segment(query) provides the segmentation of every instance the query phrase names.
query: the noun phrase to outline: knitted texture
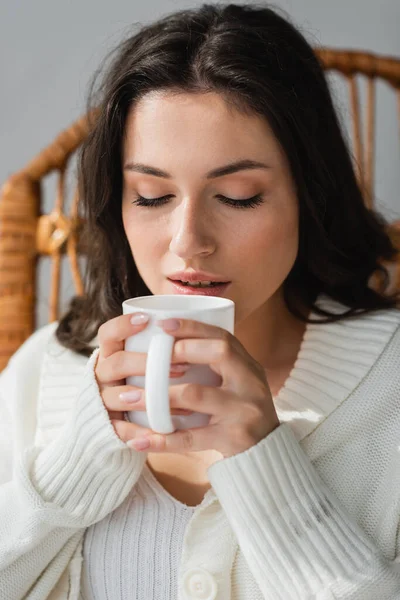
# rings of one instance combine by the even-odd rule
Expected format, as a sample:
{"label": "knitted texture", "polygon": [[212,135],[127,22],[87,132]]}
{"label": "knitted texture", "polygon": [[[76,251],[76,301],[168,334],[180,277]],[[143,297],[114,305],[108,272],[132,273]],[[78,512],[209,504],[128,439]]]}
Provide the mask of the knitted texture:
{"label": "knitted texture", "polygon": [[[247,451],[213,464],[207,471],[212,487],[190,516],[173,522],[160,519],[161,511],[171,519],[176,508],[167,505],[165,489],[153,490],[154,497],[133,501],[143,479],[145,455],[127,448],[114,432],[100,397],[93,371],[96,352],[89,361],[61,347],[54,338],[54,327],[44,328],[27,341],[0,376],[0,422],[2,426],[3,482],[0,486],[0,600],[78,600],[82,590],[81,581],[86,569],[97,571],[100,563],[90,564],[84,537],[90,529],[112,537],[113,556],[126,558],[125,551],[130,545],[133,564],[138,560],[138,540],[149,540],[149,554],[164,567],[147,575],[141,591],[140,569],[124,565],[124,579],[118,573],[109,583],[113,600],[126,597],[130,587],[139,597],[156,600],[162,577],[171,569],[170,597],[189,600],[186,575],[201,570],[204,582],[216,590],[215,600],[394,600],[400,598],[399,525],[400,506],[399,455],[400,423],[400,311],[388,310],[354,317],[341,323],[308,325],[296,364],[284,386],[274,400],[282,426]],[[110,529],[112,522],[119,527],[131,499],[131,524],[136,533],[127,545]],[[321,307],[340,312],[346,308],[325,297],[318,299]],[[102,551],[103,563],[110,543],[108,537]]]}
{"label": "knitted texture", "polygon": [[82,600],[142,600],[146,598],[157,600],[176,600],[178,592],[178,572],[182,551],[185,529],[195,509],[180,502],[168,494],[153,476],[146,464],[140,478],[124,502],[104,519],[88,528],[85,535],[82,586]]}
{"label": "knitted texture", "polygon": [[123,501],[138,478],[146,457],[130,449],[118,438],[114,431],[98,391],[94,373],[94,365],[99,350],[96,350],[88,362],[80,391],[73,404],[68,418],[54,440],[43,448],[35,446],[26,448],[15,466],[14,479],[0,487],[0,598],[7,600],[26,598],[45,599],[55,584],[76,550],[86,527],[100,520]]}

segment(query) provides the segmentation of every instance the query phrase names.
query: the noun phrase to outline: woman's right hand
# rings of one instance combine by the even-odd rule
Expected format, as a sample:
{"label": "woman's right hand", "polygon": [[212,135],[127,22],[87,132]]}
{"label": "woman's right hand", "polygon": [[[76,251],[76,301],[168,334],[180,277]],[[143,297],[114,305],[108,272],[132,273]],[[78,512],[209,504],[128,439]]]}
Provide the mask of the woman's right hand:
{"label": "woman's right hand", "polygon": [[[153,432],[150,428],[146,428],[130,422],[124,419],[124,412],[134,410],[138,403],[132,402],[126,393],[139,392],[139,400],[144,400],[144,390],[138,387],[126,385],[125,379],[129,376],[145,376],[147,353],[124,351],[125,339],[143,331],[148,324],[147,315],[136,312],[134,316],[143,315],[144,319],[140,324],[132,324],[131,319],[134,314],[121,315],[110,320],[101,325],[98,331],[99,353],[95,369],[95,374],[103,402],[106,408],[115,431],[122,441],[127,441]],[[185,371],[178,368],[177,372],[171,369],[170,377],[181,377]],[[171,411],[171,414],[191,414],[191,411],[176,409]],[[141,401],[139,410],[143,410],[143,402]]]}

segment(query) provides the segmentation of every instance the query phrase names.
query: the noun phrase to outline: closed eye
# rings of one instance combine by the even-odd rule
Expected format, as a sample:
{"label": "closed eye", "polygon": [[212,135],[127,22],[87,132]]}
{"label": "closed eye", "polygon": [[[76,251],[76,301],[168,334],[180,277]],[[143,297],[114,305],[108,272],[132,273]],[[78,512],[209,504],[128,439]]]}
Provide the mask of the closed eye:
{"label": "closed eye", "polygon": [[[259,205],[263,202],[262,196],[259,194],[252,197],[245,199],[241,200],[237,200],[221,195],[216,196],[221,202],[232,207],[241,209],[250,208],[254,208]],[[139,195],[132,203],[138,206],[149,207],[158,207],[166,204],[169,199],[173,197],[172,195],[168,195],[156,198],[149,199]]]}

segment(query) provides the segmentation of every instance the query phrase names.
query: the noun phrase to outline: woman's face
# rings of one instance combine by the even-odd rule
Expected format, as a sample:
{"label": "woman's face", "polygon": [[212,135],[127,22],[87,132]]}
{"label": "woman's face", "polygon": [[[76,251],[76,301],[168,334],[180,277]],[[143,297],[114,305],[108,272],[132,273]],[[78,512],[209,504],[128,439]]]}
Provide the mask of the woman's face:
{"label": "woman's face", "polygon": [[[123,221],[132,254],[142,279],[153,294],[171,294],[177,292],[168,277],[181,270],[204,270],[231,282],[223,295],[236,303],[236,321],[241,322],[279,292],[296,259],[298,247],[298,204],[294,185],[285,156],[265,119],[258,116],[247,116],[228,106],[217,93],[172,95],[165,92],[149,94],[131,109],[127,119],[123,151]],[[254,168],[238,168],[228,174],[217,176],[209,173],[240,161],[253,161],[266,166]],[[260,203],[254,207],[242,208],[224,203],[223,197],[239,201],[260,196]],[[149,199],[164,197],[160,206],[146,207],[137,204],[139,196]],[[165,172],[164,176],[145,173],[137,164]]]}

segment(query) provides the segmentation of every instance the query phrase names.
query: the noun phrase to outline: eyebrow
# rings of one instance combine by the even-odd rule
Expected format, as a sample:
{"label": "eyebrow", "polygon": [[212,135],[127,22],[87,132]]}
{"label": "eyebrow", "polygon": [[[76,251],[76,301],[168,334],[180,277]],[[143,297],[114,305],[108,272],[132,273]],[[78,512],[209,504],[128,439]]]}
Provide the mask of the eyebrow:
{"label": "eyebrow", "polygon": [[[245,159],[243,160],[237,161],[211,171],[206,174],[206,179],[210,179],[225,176],[242,170],[259,169],[267,169],[271,168],[267,164],[249,159]],[[172,179],[172,175],[167,172],[157,168],[139,163],[133,163],[131,162],[124,165],[124,170],[137,172],[167,179]]]}

